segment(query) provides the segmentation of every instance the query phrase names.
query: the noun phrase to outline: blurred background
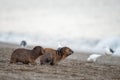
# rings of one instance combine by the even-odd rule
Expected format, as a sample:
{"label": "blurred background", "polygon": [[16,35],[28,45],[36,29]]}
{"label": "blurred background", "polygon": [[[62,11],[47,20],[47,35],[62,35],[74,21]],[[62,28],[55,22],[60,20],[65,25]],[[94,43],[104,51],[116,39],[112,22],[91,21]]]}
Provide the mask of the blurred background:
{"label": "blurred background", "polygon": [[50,47],[57,47],[59,41],[64,46],[69,46],[74,49],[80,51],[78,50],[83,50],[94,51],[100,49],[101,49],[105,46],[108,46],[118,51],[120,51],[119,47],[120,45],[120,0],[0,0],[0,41],[2,42],[6,42],[20,44],[21,39],[22,40],[26,40],[29,46],[30,45],[40,45]]}

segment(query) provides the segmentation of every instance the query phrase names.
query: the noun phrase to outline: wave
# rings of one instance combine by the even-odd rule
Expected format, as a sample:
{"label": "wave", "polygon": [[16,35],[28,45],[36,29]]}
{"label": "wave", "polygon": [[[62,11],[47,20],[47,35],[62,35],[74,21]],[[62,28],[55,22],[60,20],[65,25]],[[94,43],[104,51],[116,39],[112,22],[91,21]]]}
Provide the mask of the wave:
{"label": "wave", "polygon": [[102,47],[108,46],[114,50],[115,50],[114,56],[115,55],[120,55],[120,38],[119,36],[107,38],[105,39],[94,39],[84,38],[72,39],[64,38],[56,36],[54,37],[56,38],[54,38],[50,36],[49,37],[46,35],[40,34],[42,35],[32,35],[20,33],[9,32],[5,33],[7,32],[1,32],[0,35],[0,41],[5,42],[13,43],[17,44],[21,44],[19,43],[23,40],[27,41],[27,44],[30,45],[40,45],[50,47],[54,47],[54,48],[58,47],[58,42],[61,42],[62,44],[62,46],[69,46],[75,50],[78,51],[84,51],[94,53],[102,53],[104,52],[104,48]]}

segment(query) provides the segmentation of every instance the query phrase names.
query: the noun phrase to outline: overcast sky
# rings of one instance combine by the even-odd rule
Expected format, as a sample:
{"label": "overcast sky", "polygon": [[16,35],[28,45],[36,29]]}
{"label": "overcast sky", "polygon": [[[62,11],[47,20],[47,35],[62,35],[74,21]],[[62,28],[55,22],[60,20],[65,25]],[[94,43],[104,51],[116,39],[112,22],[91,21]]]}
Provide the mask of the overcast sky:
{"label": "overcast sky", "polygon": [[16,32],[30,34],[44,34],[50,36],[58,36],[76,38],[82,37],[97,38],[102,38],[114,36],[119,36],[120,34],[120,0],[0,0],[0,32],[7,32],[11,31]]}

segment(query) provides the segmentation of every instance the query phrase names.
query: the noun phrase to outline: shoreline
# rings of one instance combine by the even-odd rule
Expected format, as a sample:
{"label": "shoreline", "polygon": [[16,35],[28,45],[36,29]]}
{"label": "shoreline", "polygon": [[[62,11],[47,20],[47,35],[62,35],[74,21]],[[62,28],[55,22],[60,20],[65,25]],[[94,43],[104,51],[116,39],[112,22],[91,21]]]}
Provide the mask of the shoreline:
{"label": "shoreline", "polygon": [[[96,62],[95,63],[103,64],[114,65],[120,65],[119,60],[120,62],[120,57],[118,56],[108,56],[100,54],[102,55],[102,56],[98,58]],[[78,51],[80,52],[76,51],[75,52],[75,53],[71,55],[66,58],[66,59],[70,60],[68,59],[80,61],[81,63],[81,61],[86,62],[87,62],[87,58],[93,53],[89,52],[82,52]],[[8,48],[13,50],[19,48],[21,47],[17,44],[8,43],[4,42],[0,42],[0,48]],[[28,46],[24,48],[30,49],[33,48],[33,44],[32,46]],[[97,53],[96,52],[96,54],[97,54]]]}

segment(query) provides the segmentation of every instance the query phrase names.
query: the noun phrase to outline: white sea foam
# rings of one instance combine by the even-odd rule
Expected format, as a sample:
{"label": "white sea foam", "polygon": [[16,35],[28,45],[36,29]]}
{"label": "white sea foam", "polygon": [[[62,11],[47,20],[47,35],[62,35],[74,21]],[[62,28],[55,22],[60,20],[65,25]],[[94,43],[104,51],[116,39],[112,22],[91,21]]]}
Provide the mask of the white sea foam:
{"label": "white sea foam", "polygon": [[43,37],[43,34],[42,36],[38,35],[31,35],[25,34],[15,33],[9,32],[11,33],[0,33],[0,41],[5,42],[20,44],[21,41],[23,40],[27,41],[27,44],[30,45],[39,45],[53,47],[57,48],[58,46],[58,42],[61,42],[62,44],[62,46],[69,46],[75,50],[80,51],[84,51],[94,53],[100,53],[98,54],[103,53],[103,55],[105,50],[104,47],[107,46],[108,46],[114,50],[116,52],[112,55],[118,56],[119,55],[120,57],[120,39],[119,35],[118,37],[113,37],[100,40],[96,39],[82,38],[72,40],[74,39],[64,38],[62,38],[55,36],[55,38],[49,37],[51,36],[47,37]]}

